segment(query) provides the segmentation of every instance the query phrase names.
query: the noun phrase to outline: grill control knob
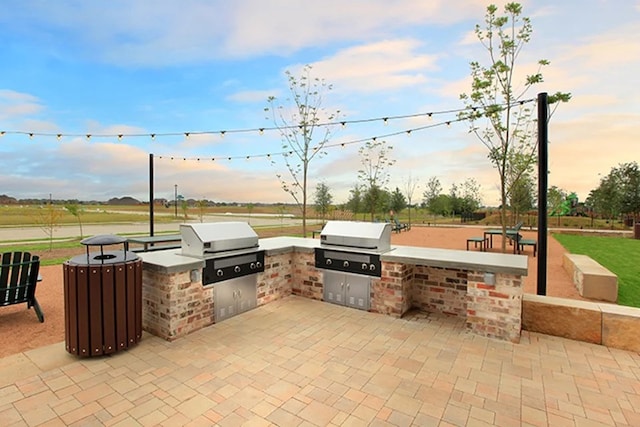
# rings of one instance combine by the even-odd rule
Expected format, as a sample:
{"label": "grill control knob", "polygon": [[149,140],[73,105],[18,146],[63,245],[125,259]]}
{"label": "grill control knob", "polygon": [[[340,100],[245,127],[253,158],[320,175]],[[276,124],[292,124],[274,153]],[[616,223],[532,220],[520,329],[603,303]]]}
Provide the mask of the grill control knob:
{"label": "grill control knob", "polygon": [[261,262],[257,261],[256,263],[256,267],[259,268],[262,266]]}
{"label": "grill control knob", "polygon": [[222,277],[224,273],[223,270],[219,269],[216,271],[216,275],[219,277]]}
{"label": "grill control knob", "polygon": [[369,270],[374,271],[376,270],[376,265],[374,264],[370,264],[369,269]]}
{"label": "grill control knob", "polygon": [[326,259],[326,265],[330,265],[332,264],[332,260],[330,259]]}
{"label": "grill control knob", "polygon": [[349,263],[348,261],[344,261],[343,263],[343,267],[347,268],[348,266],[349,268]]}
{"label": "grill control knob", "polygon": [[368,265],[365,263],[363,263],[361,267],[363,269],[361,270],[366,270],[368,269]]}
{"label": "grill control knob", "polygon": [[240,273],[241,269],[239,266],[235,266],[234,268],[234,272],[236,273]]}
{"label": "grill control knob", "polygon": [[251,263],[250,265],[250,269],[253,270],[256,268],[256,264],[255,263]]}

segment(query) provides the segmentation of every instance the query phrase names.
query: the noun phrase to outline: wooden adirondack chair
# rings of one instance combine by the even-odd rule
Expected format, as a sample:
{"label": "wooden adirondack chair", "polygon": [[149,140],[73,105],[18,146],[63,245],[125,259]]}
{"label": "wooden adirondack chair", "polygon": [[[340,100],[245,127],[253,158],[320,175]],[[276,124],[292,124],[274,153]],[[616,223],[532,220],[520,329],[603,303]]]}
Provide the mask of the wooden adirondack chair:
{"label": "wooden adirondack chair", "polygon": [[26,252],[8,252],[2,254],[0,269],[0,306],[5,306],[23,303],[27,303],[27,309],[33,306],[39,321],[44,323],[44,316],[40,306],[37,301],[35,295],[36,287],[38,280],[40,261],[39,257]]}

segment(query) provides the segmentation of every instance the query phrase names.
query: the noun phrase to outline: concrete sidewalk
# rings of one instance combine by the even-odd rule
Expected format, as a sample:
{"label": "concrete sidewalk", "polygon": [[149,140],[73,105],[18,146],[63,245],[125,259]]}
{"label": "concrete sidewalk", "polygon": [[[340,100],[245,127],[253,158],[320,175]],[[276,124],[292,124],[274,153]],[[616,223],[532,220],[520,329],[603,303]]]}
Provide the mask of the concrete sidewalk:
{"label": "concrete sidewalk", "polygon": [[323,426],[327,425],[422,426],[522,426],[541,425],[564,426],[640,426],[640,354],[523,331],[521,344],[501,342],[467,333],[462,319],[423,314],[398,319],[297,297],[288,297],[170,342],[146,334],[136,347],[109,357],[82,360],[68,355],[59,344],[0,360],[0,426],[30,425],[221,425]]}

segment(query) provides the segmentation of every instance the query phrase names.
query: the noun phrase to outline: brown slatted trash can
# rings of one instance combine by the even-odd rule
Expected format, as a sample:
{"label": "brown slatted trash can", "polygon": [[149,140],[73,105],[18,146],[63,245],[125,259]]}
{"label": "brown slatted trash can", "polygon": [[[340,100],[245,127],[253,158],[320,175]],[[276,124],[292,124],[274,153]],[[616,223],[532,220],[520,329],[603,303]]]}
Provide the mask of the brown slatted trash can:
{"label": "brown slatted trash can", "polygon": [[[95,356],[114,353],[131,347],[140,341],[142,334],[142,260],[135,253],[129,252],[125,238],[113,235],[100,235],[85,239],[81,243],[87,247],[87,254],[74,257],[63,264],[65,315],[65,333],[66,349],[69,353],[81,356]],[[104,246],[122,244],[125,250],[105,251]],[[100,252],[90,253],[90,248],[100,246]]]}

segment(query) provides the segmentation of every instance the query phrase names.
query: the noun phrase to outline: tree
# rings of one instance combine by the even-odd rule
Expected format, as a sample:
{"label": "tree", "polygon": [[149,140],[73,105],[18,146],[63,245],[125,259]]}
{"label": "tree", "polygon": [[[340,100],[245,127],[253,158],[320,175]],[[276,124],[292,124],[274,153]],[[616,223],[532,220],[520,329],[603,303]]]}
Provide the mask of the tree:
{"label": "tree", "polygon": [[474,178],[468,178],[460,187],[460,199],[459,204],[460,214],[464,217],[470,218],[475,211],[479,209],[482,203],[480,192],[480,186]]}
{"label": "tree", "polygon": [[250,224],[251,219],[251,215],[255,207],[255,204],[251,203],[248,203],[246,206],[248,213],[248,223]]}
{"label": "tree", "polygon": [[[321,121],[330,122],[336,119],[340,115],[340,111],[328,113],[323,107],[324,94],[333,88],[322,79],[311,77],[312,66],[305,64],[299,77],[294,76],[290,71],[286,71],[289,87],[289,96],[284,100],[287,105],[277,104],[278,100],[275,96],[268,97],[268,106],[264,110],[272,115],[267,118],[272,120],[279,131],[282,140],[283,158],[291,179],[287,180],[282,175],[278,174],[283,190],[291,195],[302,212],[303,237],[306,237],[307,197],[307,187],[310,162],[315,158],[324,154],[323,148],[329,140],[333,130],[332,126],[319,126]],[[314,133],[318,129],[322,135],[316,139]]]}
{"label": "tree", "polygon": [[83,239],[83,232],[81,216],[84,212],[84,209],[77,203],[70,203],[66,205],[65,204],[65,209],[72,215],[76,218],[79,224],[80,232],[80,238]]}
{"label": "tree", "polygon": [[[522,16],[522,6],[518,3],[507,3],[504,7],[504,16],[497,16],[498,8],[494,5],[488,6],[485,18],[485,27],[476,24],[475,34],[489,55],[489,64],[485,66],[476,61],[470,63],[472,81],[471,92],[459,95],[468,108],[458,116],[470,122],[470,130],[487,148],[489,152],[488,157],[498,172],[500,185],[501,201],[500,213],[503,233],[502,250],[506,251],[506,238],[508,199],[510,190],[508,178],[511,163],[516,157],[530,165],[535,162],[535,140],[533,111],[524,100],[524,96],[531,87],[544,81],[541,68],[550,64],[546,59],[539,60],[536,73],[526,76],[523,82],[515,82],[516,70],[516,62],[523,48],[530,41],[532,30],[530,19]],[[571,94],[558,92],[549,97],[549,103],[566,102],[571,98]],[[482,118],[486,119],[486,127],[480,128],[477,123]],[[514,176],[510,183],[515,183],[519,176]]]}
{"label": "tree", "polygon": [[514,222],[518,222],[521,214],[532,209],[535,204],[535,184],[531,174],[524,174],[512,185],[509,198],[510,206],[513,212]]}
{"label": "tree", "polygon": [[333,197],[330,193],[330,188],[324,183],[322,182],[317,184],[316,188],[315,199],[315,208],[316,212],[320,214],[324,223],[326,215],[329,211],[330,207],[332,203]]}
{"label": "tree", "polygon": [[413,195],[418,186],[418,180],[412,179],[412,175],[410,173],[405,185],[405,192],[408,203],[408,226],[410,229],[412,222],[411,217],[411,213],[412,201]]}
{"label": "tree", "polygon": [[350,190],[350,196],[348,200],[345,205],[345,209],[350,210],[354,215],[362,211],[363,202],[362,198],[363,198],[361,186],[357,184]]}
{"label": "tree", "polygon": [[199,219],[201,223],[203,222],[206,211],[207,205],[208,205],[207,200],[203,199],[196,201],[196,206],[198,210],[198,213]]}
{"label": "tree", "polygon": [[387,169],[396,162],[388,156],[393,147],[388,145],[383,141],[372,140],[374,141],[367,141],[359,150],[361,161],[363,167],[358,172],[359,181],[362,181],[365,192],[364,201],[373,222],[375,213],[378,209],[382,208],[381,202],[382,202],[384,188],[388,183],[390,179],[390,175]]}
{"label": "tree", "polygon": [[389,209],[396,213],[400,213],[404,209],[407,207],[407,200],[403,194],[397,186],[394,191],[390,195],[389,205]]}
{"label": "tree", "polygon": [[442,186],[438,178],[434,176],[435,177],[431,177],[427,183],[427,187],[423,194],[423,201],[425,205],[431,212],[435,214],[435,208],[434,204],[437,198],[441,195],[442,191]]}
{"label": "tree", "polygon": [[50,197],[50,202],[43,207],[42,206],[35,219],[40,228],[45,232],[49,240],[49,251],[52,250],[53,239],[55,230],[60,226],[60,220],[63,214],[61,210],[56,208],[53,204]]}
{"label": "tree", "polygon": [[620,164],[615,170],[618,181],[619,181],[621,194],[620,197],[620,205],[621,213],[632,216],[635,223],[638,219],[640,214],[640,171],[637,162],[632,162],[630,163]]}

